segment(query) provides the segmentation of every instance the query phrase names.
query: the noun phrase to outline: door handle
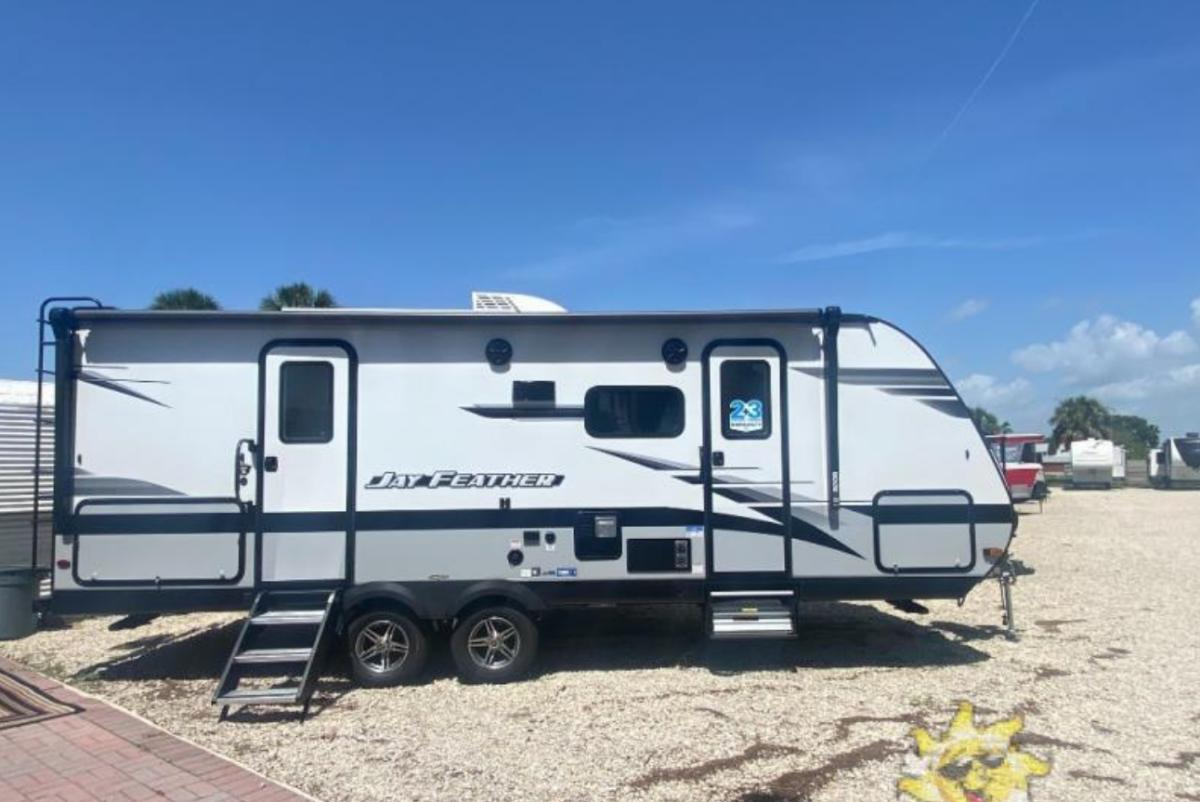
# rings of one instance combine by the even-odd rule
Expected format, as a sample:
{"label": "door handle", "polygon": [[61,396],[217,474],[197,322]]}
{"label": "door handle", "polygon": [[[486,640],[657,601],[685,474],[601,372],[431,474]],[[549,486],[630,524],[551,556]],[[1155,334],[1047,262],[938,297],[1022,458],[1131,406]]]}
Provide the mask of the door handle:
{"label": "door handle", "polygon": [[263,467],[265,472],[276,472],[278,469],[278,458],[274,456],[266,456],[264,459],[264,463]]}
{"label": "door handle", "polygon": [[711,464],[715,467],[723,467],[725,463],[725,456],[723,451],[713,451],[711,455]]}

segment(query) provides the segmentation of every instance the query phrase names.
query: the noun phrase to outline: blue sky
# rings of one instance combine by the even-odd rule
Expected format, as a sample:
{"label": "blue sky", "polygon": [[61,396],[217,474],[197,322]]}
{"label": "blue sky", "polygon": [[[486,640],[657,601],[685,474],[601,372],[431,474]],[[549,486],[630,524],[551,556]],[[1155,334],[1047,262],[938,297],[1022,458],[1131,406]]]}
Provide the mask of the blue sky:
{"label": "blue sky", "polygon": [[329,288],[345,305],[464,306],[472,288],[542,294],[575,309],[841,306],[894,319],[925,342],[967,396],[1026,428],[1041,428],[1057,397],[1093,391],[1119,409],[1145,413],[1172,432],[1200,424],[1200,6],[1191,2],[1029,2],[713,3],[689,2],[361,4],[241,3],[7,4],[0,36],[0,376],[25,377],[32,373],[35,305],[49,294],[94,293],[115,306],[142,307],[159,289],[195,284],[232,308],[253,306],[273,285],[299,278]]}

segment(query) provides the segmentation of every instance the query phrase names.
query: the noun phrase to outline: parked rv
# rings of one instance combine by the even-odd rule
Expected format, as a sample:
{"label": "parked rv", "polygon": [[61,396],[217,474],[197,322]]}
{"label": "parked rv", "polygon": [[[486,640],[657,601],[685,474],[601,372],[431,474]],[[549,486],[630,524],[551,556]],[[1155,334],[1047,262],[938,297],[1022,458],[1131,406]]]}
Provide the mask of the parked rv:
{"label": "parked rv", "polygon": [[1124,446],[1118,445],[1114,445],[1113,450],[1113,463],[1112,476],[1114,483],[1125,484],[1127,476],[1126,469],[1126,450]]}
{"label": "parked rv", "polygon": [[1114,476],[1115,450],[1113,441],[1098,439],[1088,439],[1070,443],[1071,467],[1071,482],[1074,487],[1098,487],[1109,489],[1113,486]]}
{"label": "parked rv", "polygon": [[1039,434],[998,434],[986,436],[993,456],[1001,466],[1014,502],[1036,501],[1043,502],[1049,493],[1040,460],[1043,452],[1038,450],[1045,448],[1046,438]]}
{"label": "parked rv", "polygon": [[1200,433],[1190,432],[1182,437],[1169,438],[1163,442],[1162,450],[1161,481],[1165,487],[1173,488],[1190,487],[1200,487]]}
{"label": "parked rv", "polygon": [[1164,453],[1161,448],[1149,449],[1146,460],[1146,470],[1147,480],[1150,486],[1155,487],[1161,485],[1163,475]]}
{"label": "parked rv", "polygon": [[[482,295],[467,311],[299,310],[269,313],[146,311],[59,306],[48,314],[55,356],[54,557],[49,609],[65,613],[117,613],[239,609],[250,612],[213,701],[220,705],[307,701],[325,646],[341,633],[356,680],[372,687],[412,681],[421,673],[434,634],[448,631],[453,662],[467,680],[499,682],[519,678],[535,660],[540,614],[557,607],[598,602],[703,605],[712,637],[789,636],[797,631],[797,604],[808,600],[960,598],[1002,566],[1016,522],[1006,484],[954,386],[921,345],[884,319],[837,309],[802,311],[569,314],[536,298]],[[260,672],[293,678],[268,689],[245,681]]]}

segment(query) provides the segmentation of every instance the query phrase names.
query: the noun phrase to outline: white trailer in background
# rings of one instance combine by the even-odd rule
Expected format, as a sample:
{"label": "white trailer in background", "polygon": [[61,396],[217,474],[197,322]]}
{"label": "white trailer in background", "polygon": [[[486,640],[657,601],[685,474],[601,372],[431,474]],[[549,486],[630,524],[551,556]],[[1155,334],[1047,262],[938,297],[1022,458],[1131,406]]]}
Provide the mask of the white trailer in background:
{"label": "white trailer in background", "polygon": [[1152,486],[1159,486],[1162,481],[1164,458],[1164,451],[1160,448],[1150,449],[1147,455],[1146,464],[1147,482]]}
{"label": "white trailer in background", "polygon": [[1099,487],[1107,489],[1112,487],[1114,479],[1115,447],[1112,441],[1090,438],[1086,440],[1072,442],[1070,446],[1071,464],[1071,482],[1074,487]]}
{"label": "white trailer in background", "polygon": [[1125,483],[1127,477],[1126,470],[1127,456],[1125,446],[1115,445],[1113,451],[1113,478],[1114,482]]}
{"label": "white trailer in background", "polygon": [[[55,308],[46,318],[54,330],[56,419],[53,588],[48,607],[63,613],[121,613],[250,608],[249,616],[214,699],[219,705],[307,701],[328,632],[343,631],[354,678],[366,685],[393,685],[417,677],[436,633],[449,632],[451,656],[466,679],[500,682],[527,671],[537,648],[537,618],[549,609],[579,604],[691,604],[702,606],[714,637],[794,635],[798,603],[809,600],[959,598],[1002,569],[1016,521],[1005,480],[955,388],[925,349],[899,328],[873,316],[827,310],[568,314],[551,305],[486,296],[471,311],[307,310],[261,313]],[[243,685],[253,671],[275,672],[275,686]]]}
{"label": "white trailer in background", "polygon": [[1200,433],[1190,432],[1184,436],[1165,439],[1162,447],[1163,461],[1161,468],[1161,482],[1168,488],[1200,487]]}

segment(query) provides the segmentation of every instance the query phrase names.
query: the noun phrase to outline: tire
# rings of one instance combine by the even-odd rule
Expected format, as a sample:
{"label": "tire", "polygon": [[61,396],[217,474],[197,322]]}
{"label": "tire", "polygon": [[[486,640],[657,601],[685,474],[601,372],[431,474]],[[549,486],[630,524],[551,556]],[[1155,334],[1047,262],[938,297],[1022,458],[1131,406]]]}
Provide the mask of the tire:
{"label": "tire", "polygon": [[460,677],[466,682],[498,684],[510,682],[521,678],[528,672],[535,658],[538,646],[538,631],[535,625],[525,614],[514,608],[505,606],[494,606],[478,610],[463,618],[450,637],[450,650]]}
{"label": "tire", "polygon": [[353,679],[362,687],[390,687],[415,682],[424,669],[429,653],[428,638],[420,626],[405,614],[384,610],[374,610],[363,613],[352,622],[347,632],[347,646]]}

